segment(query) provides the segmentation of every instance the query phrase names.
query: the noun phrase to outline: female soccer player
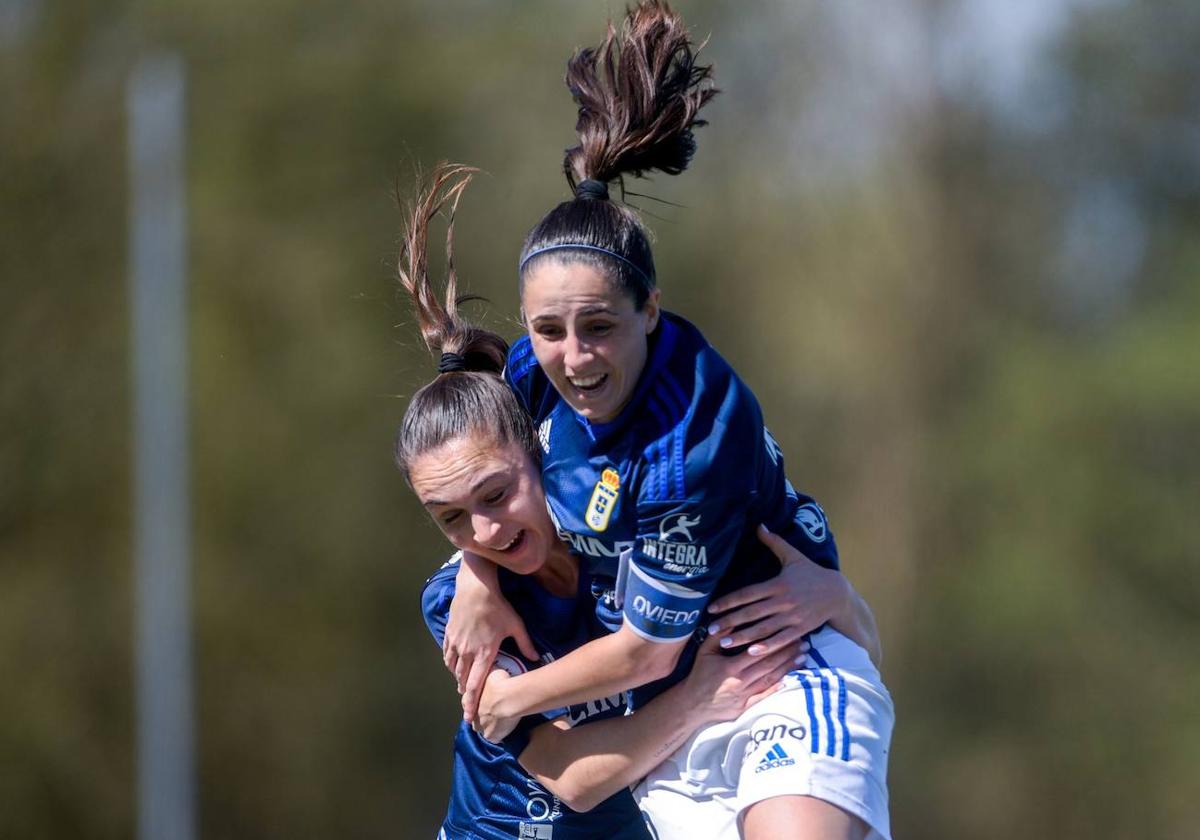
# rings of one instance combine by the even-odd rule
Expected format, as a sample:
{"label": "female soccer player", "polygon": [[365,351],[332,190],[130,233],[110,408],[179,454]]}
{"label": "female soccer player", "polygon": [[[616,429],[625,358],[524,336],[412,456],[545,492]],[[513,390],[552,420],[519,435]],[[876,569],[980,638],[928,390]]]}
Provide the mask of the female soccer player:
{"label": "female soccer player", "polygon": [[[499,655],[497,665],[516,675],[565,654],[597,635],[587,576],[554,531],[542,495],[535,437],[530,420],[500,376],[507,348],[503,339],[458,317],[452,269],[445,306],[431,289],[424,260],[429,219],[447,202],[452,209],[470,177],[469,169],[452,167],[439,170],[430,189],[417,197],[399,273],[413,301],[423,339],[440,358],[437,377],[413,396],[397,440],[396,460],[421,500],[456,545],[497,566],[503,592],[520,613],[536,649],[525,655],[515,647]],[[456,738],[452,797],[439,837],[450,840],[528,837],[564,840],[644,840],[650,836],[628,789],[700,726],[737,717],[748,705],[771,692],[791,666],[797,651],[783,650],[764,658],[719,656],[715,640],[702,649],[690,676],[629,717],[622,694],[576,703],[526,718],[500,743],[490,743],[463,724]],[[456,557],[428,580],[421,599],[426,622],[440,644],[454,590]]]}
{"label": "female soccer player", "polygon": [[[618,35],[611,29],[599,50],[582,50],[568,65],[567,82],[579,105],[579,146],[568,151],[564,169],[576,196],[552,209],[527,236],[520,259],[521,303],[529,335],[510,350],[505,375],[538,427],[544,491],[558,531],[589,563],[600,619],[613,632],[538,670],[512,678],[492,672],[480,703],[477,725],[490,737],[502,736],[521,715],[630,689],[635,710],[686,671],[709,599],[773,575],[778,563],[754,538],[760,522],[829,570],[837,568],[837,552],[823,511],[812,499],[796,492],[784,477],[781,452],[765,429],[756,398],[691,324],[662,310],[648,238],[633,212],[609,200],[608,182],[655,169],[674,175],[686,169],[695,148],[696,113],[711,97],[710,68],[697,65],[683,23],[662,1],[641,0]],[[759,703],[733,724],[703,729],[641,787],[642,803],[662,837],[812,838],[890,836],[885,779],[893,712],[889,697],[867,653],[815,615],[811,652],[789,688]],[[488,569],[468,559],[469,570],[494,589]]]}

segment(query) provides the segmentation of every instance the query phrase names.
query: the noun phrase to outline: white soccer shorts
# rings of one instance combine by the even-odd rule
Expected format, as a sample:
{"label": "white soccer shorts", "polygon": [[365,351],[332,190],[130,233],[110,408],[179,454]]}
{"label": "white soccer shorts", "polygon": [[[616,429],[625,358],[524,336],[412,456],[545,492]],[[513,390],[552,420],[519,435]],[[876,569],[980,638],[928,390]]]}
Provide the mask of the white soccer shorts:
{"label": "white soccer shorts", "polygon": [[862,819],[871,829],[868,840],[891,840],[886,781],[887,757],[894,720],[893,702],[865,650],[828,626],[808,638],[812,646],[803,667],[788,674],[785,688],[757,703],[735,720],[703,728],[643,780],[633,792],[659,840],[738,840],[740,815],[755,803],[777,796],[805,795],[824,800]]}

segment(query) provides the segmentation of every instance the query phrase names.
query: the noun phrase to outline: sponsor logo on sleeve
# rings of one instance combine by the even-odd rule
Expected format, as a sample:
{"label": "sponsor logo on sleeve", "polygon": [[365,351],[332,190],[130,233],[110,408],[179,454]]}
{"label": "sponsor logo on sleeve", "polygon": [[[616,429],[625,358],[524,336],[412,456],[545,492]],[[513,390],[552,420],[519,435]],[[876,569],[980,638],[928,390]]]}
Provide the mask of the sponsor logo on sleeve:
{"label": "sponsor logo on sleeve", "polygon": [[755,774],[795,764],[795,760],[788,754],[788,750],[796,751],[801,748],[801,743],[809,736],[805,726],[776,718],[779,722],[753,730],[749,741],[746,746],[746,755],[750,757],[764,746],[769,745],[765,752],[755,765]]}
{"label": "sponsor logo on sleeve", "polygon": [[699,618],[699,610],[688,610],[672,609],[660,604],[655,604],[642,594],[637,594],[632,600],[632,609],[634,613],[642,617],[651,623],[660,627],[670,627],[689,626],[697,622]]}
{"label": "sponsor logo on sleeve", "polygon": [[763,744],[772,741],[778,741],[785,738],[791,738],[802,742],[807,736],[807,730],[804,725],[796,724],[790,725],[784,721],[773,725],[753,730],[750,743],[748,744],[747,751],[753,751]]}
{"label": "sponsor logo on sleeve", "polygon": [[828,534],[827,522],[824,514],[820,507],[814,502],[809,502],[796,509],[795,520],[801,527],[807,536],[815,543],[820,543],[824,541]]}
{"label": "sponsor logo on sleeve", "polygon": [[619,498],[620,482],[616,469],[606,468],[602,473],[600,479],[596,484],[585,515],[585,520],[589,528],[597,532],[603,532],[608,526],[612,512]]}
{"label": "sponsor logo on sleeve", "polygon": [[687,576],[699,575],[708,571],[706,546],[694,542],[691,529],[699,524],[702,518],[698,515],[690,517],[686,514],[674,514],[663,519],[659,524],[659,539],[643,538],[642,552],[650,559],[660,562],[664,571]]}
{"label": "sponsor logo on sleeve", "polygon": [[660,540],[667,541],[675,534],[690,542],[693,538],[690,529],[701,522],[701,516],[689,517],[685,514],[679,514],[674,516],[666,517],[660,523],[659,530]]}
{"label": "sponsor logo on sleeve", "polygon": [[756,765],[755,770],[756,774],[786,766],[795,765],[795,760],[788,756],[780,743],[776,742],[772,746],[764,755]]}

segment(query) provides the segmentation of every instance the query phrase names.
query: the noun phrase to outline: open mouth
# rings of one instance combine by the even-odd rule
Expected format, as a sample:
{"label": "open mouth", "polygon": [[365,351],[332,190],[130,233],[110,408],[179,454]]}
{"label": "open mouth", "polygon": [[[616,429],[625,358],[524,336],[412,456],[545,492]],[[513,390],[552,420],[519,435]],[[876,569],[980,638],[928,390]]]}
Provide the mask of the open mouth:
{"label": "open mouth", "polygon": [[605,374],[598,374],[593,376],[581,377],[568,377],[568,380],[575,390],[584,395],[590,395],[595,393],[601,389],[607,381],[609,375]]}
{"label": "open mouth", "polygon": [[525,531],[521,530],[504,546],[494,548],[491,550],[501,553],[512,553],[519,549],[523,544],[525,540]]}

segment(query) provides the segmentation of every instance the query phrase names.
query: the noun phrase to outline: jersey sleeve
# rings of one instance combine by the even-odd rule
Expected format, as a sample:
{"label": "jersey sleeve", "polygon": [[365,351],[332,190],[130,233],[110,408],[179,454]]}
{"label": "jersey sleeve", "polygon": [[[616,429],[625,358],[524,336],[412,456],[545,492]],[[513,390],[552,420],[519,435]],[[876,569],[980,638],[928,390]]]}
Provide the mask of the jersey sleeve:
{"label": "jersey sleeve", "polygon": [[760,473],[758,481],[762,496],[768,501],[779,499],[783,503],[765,504],[760,517],[769,529],[783,538],[816,564],[835,570],[840,570],[838,549],[824,511],[813,497],[796,490],[784,475],[784,456],[781,448],[769,431],[764,428],[762,439],[764,457],[760,459]]}
{"label": "jersey sleeve", "polygon": [[428,629],[439,647],[443,645],[450,606],[455,592],[455,580],[462,552],[457,552],[428,579],[424,586],[421,596],[422,615]]}
{"label": "jersey sleeve", "polygon": [[528,336],[523,336],[510,347],[503,376],[506,382],[517,397],[522,406],[537,423],[553,408],[552,389],[548,380],[542,372],[532,349],[532,345]]}
{"label": "jersey sleeve", "polygon": [[744,529],[746,501],[726,495],[701,495],[684,501],[643,502],[638,505],[638,534],[633,547],[622,554],[618,593],[626,624],[641,637],[657,642],[674,642],[688,637],[700,623],[705,608],[737,547]]}

